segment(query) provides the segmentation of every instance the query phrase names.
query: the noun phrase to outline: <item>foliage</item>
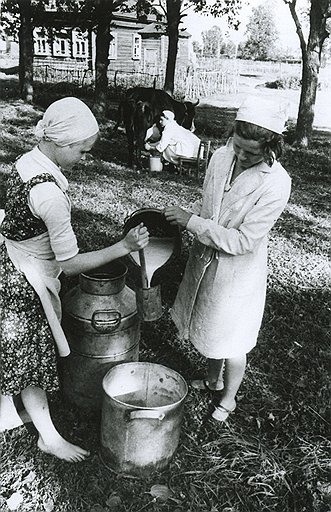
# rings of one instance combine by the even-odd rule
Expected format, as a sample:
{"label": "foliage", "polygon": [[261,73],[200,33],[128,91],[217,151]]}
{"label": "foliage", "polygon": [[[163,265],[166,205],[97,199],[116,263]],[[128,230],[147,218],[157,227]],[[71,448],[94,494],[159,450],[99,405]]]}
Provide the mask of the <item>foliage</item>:
{"label": "foliage", "polygon": [[[2,434],[0,510],[7,510],[7,504],[23,500],[19,512],[137,512],[146,510],[154,512],[327,512],[330,508],[330,490],[328,479],[328,353],[328,261],[330,218],[330,202],[328,180],[330,141],[327,135],[315,133],[311,150],[287,147],[282,162],[292,177],[293,187],[289,205],[271,233],[269,248],[269,273],[266,309],[257,347],[250,354],[246,376],[238,396],[237,410],[223,426],[208,419],[213,396],[190,389],[186,403],[185,414],[178,451],[167,469],[142,480],[131,479],[108,471],[98,458],[100,415],[89,415],[63,402],[60,393],[51,398],[51,409],[56,425],[65,437],[91,450],[91,457],[82,464],[72,465],[57,460],[37,450],[35,432],[22,427]],[[126,167],[126,141],[121,130],[116,137],[109,135],[118,106],[113,104],[109,119],[100,119],[101,137],[91,155],[68,174],[75,229],[82,251],[98,248],[119,239],[126,215],[143,206],[158,207],[179,203],[186,207],[200,196],[201,190],[190,177],[167,173],[138,174]],[[158,322],[142,324],[140,359],[166,365],[180,372],[188,381],[205,373],[205,361],[190,345],[179,340],[169,314],[187,259],[191,238],[184,232],[182,253],[163,277],[162,292],[164,315]],[[12,101],[0,102],[2,121],[0,160],[0,178],[5,178],[16,156],[32,147],[34,127],[43,110],[26,104],[14,97]],[[210,138],[214,149],[226,141],[226,133],[235,116],[235,109],[197,106],[197,135]],[[131,268],[128,280],[129,285],[135,280]]]}
{"label": "foliage", "polygon": [[270,2],[265,2],[252,9],[252,14],[247,25],[246,32],[247,39],[243,46],[241,44],[241,56],[244,58],[258,60],[267,60],[271,58],[275,55],[276,44],[278,39],[278,34],[275,23],[275,16]]}
{"label": "foliage", "polygon": [[235,51],[235,45],[230,41],[228,41],[223,38],[223,34],[221,28],[217,26],[213,26],[213,27],[207,30],[202,32],[202,43],[201,47],[196,41],[193,49],[196,51],[197,55],[208,58],[219,59],[223,55],[234,55]]}
{"label": "foliage", "polygon": [[213,26],[212,28],[202,32],[203,50],[203,56],[207,57],[211,57],[218,58],[222,52],[222,48],[224,45],[222,32],[221,28],[217,26]]}
{"label": "foliage", "polygon": [[265,83],[265,87],[275,89],[292,89],[297,90],[301,88],[301,79],[295,75],[291,76],[286,76],[278,79],[271,82],[267,82]]}
{"label": "foliage", "polygon": [[243,0],[217,0],[213,2],[209,3],[203,0],[197,3],[210,5],[207,7],[207,11],[213,16],[218,17],[222,17],[226,16],[229,26],[235,29],[238,29],[240,24],[239,15],[241,8],[243,4]]}

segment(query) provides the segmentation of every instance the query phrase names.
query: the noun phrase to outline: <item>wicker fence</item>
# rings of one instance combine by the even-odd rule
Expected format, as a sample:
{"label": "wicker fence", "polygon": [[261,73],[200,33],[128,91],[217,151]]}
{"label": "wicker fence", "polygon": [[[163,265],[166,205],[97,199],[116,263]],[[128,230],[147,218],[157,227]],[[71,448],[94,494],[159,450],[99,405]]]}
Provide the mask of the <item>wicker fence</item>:
{"label": "wicker fence", "polygon": [[[193,98],[211,95],[217,93],[224,93],[237,92],[238,88],[239,74],[236,66],[232,66],[232,68],[225,68],[217,70],[208,71],[201,69],[178,69],[175,78],[175,93],[177,97],[189,97]],[[34,66],[34,79],[45,84],[54,84],[59,83],[78,86],[79,88],[93,87],[94,83],[94,73],[89,69],[85,68],[80,65],[57,65],[51,64],[38,64]],[[151,87],[162,88],[164,83],[165,76],[163,71],[159,70],[150,71],[149,73],[135,72],[116,71],[108,70],[109,87],[115,95],[121,94],[123,90],[137,85],[145,87]]]}
{"label": "wicker fence", "polygon": [[79,66],[63,66],[41,65],[39,64],[34,66],[34,78],[39,81],[43,83],[58,83],[63,82],[76,85],[82,87],[93,84],[94,80],[94,75],[92,71],[86,68]]}

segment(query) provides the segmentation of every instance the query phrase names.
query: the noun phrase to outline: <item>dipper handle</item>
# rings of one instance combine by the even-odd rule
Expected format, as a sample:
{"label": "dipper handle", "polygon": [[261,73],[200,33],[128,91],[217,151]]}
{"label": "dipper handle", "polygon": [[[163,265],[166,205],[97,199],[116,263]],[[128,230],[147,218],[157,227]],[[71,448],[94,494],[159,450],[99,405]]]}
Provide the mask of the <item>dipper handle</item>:
{"label": "dipper handle", "polygon": [[144,249],[140,249],[142,250],[139,250],[139,257],[141,269],[142,287],[144,289],[150,288],[149,287],[148,279],[147,275],[146,268],[146,263],[145,258]]}

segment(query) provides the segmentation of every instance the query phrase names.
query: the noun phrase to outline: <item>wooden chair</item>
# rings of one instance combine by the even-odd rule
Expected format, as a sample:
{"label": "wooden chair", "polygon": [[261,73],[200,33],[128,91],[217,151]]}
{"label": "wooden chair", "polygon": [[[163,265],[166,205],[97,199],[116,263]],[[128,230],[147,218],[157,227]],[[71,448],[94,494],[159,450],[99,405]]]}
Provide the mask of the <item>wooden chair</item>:
{"label": "wooden chair", "polygon": [[186,168],[190,172],[194,170],[197,181],[199,182],[200,171],[203,171],[204,176],[206,172],[210,154],[210,146],[211,144],[209,140],[207,141],[201,141],[199,147],[198,156],[192,158],[180,157],[179,162],[177,166],[180,176]]}

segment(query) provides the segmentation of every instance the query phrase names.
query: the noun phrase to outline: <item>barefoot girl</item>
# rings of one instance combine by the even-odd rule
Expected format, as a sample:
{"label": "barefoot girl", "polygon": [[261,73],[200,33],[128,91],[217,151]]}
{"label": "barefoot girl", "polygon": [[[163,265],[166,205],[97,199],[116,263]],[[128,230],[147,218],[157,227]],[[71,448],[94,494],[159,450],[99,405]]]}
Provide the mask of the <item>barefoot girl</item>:
{"label": "barefoot girl", "polygon": [[273,102],[262,97],[251,97],[239,108],[231,137],[225,146],[215,152],[210,162],[204,182],[202,202],[195,203],[193,215],[177,206],[166,207],[164,211],[167,220],[185,228],[196,236],[172,312],[172,316],[181,337],[189,339],[197,349],[208,361],[208,372],[204,380],[192,380],[192,386],[197,389],[223,390],[221,399],[211,416],[216,420],[224,422],[236,406],[236,395],[243,378],[246,366],[246,354],[255,346],[262,319],[265,301],[267,272],[267,236],[289,200],[291,181],[287,173],[277,160],[282,154],[282,133],[285,121],[284,111]]}
{"label": "barefoot girl", "polygon": [[46,393],[59,390],[59,381],[56,367],[57,355],[65,356],[69,355],[69,347],[60,324],[61,308],[59,297],[60,283],[58,278],[61,271],[68,275],[73,275],[88,271],[146,246],[148,242],[148,230],[142,225],[131,230],[122,241],[101,250],[80,254],[71,224],[70,203],[67,193],[68,183],[63,173],[77,164],[92,147],[98,136],[98,127],[95,117],[83,102],[75,98],[64,98],[50,105],[36,129],[36,134],[40,139],[38,146],[17,160],[9,177],[4,219],[0,230],[5,240],[0,246],[0,321],[1,363],[0,386],[2,395],[21,395],[24,406],[39,433],[38,448],[63,460],[74,462],[84,460],[89,455],[86,450],[67,441],[57,432],[50,416]]}

